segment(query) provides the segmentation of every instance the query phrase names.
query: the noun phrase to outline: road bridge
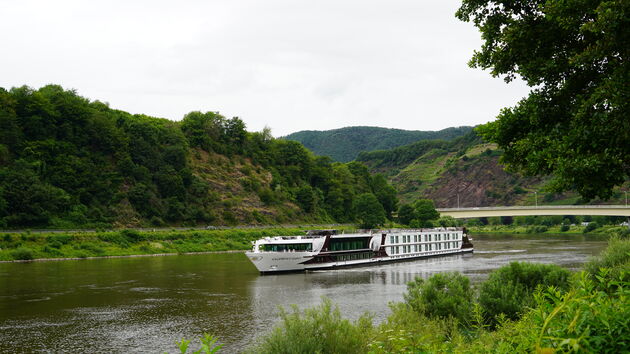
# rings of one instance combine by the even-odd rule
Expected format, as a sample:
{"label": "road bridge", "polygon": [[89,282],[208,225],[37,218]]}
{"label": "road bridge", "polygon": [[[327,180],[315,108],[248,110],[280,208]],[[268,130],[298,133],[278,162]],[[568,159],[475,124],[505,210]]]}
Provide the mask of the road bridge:
{"label": "road bridge", "polygon": [[459,208],[438,208],[437,211],[443,216],[450,216],[454,218],[500,217],[501,216],[536,216],[559,215],[590,215],[619,216],[630,217],[630,207],[626,205],[576,205],[548,206],[541,205],[537,206],[509,206],[487,207]]}

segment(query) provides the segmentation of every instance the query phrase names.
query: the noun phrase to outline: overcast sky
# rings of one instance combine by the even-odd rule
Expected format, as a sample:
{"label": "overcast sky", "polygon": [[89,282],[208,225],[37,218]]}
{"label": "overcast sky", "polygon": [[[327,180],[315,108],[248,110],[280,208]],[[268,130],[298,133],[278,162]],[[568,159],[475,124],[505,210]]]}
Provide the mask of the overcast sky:
{"label": "overcast sky", "polygon": [[469,23],[460,22],[453,16],[460,2],[455,0],[426,1],[412,0],[367,1],[363,0],[257,0],[143,1],[0,0],[0,88],[27,85],[37,88],[49,83],[59,84],[88,98],[108,102],[112,108],[176,120],[191,111],[218,111],[227,117],[238,116],[246,122],[249,131],[257,131],[268,125],[276,137],[300,130],[321,130],[360,125],[419,130],[437,130],[452,126],[474,125],[493,120],[502,107],[513,105],[529,91],[522,82],[507,84],[479,69],[470,69],[466,63],[481,43],[478,31]]}

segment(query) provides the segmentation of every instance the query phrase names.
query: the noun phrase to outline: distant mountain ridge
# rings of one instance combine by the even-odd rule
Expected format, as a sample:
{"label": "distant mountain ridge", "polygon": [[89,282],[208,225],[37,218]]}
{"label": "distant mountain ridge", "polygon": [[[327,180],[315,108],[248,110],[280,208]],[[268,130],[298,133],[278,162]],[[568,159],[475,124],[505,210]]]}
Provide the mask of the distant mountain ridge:
{"label": "distant mountain ridge", "polygon": [[386,150],[413,143],[422,140],[451,140],[469,133],[474,128],[469,126],[452,127],[437,131],[421,131],[363,126],[355,126],[323,131],[315,131],[309,130],[296,132],[283,137],[284,139],[298,141],[319,156],[330,156],[334,161],[345,162],[352,161],[362,152],[367,152],[377,150]]}

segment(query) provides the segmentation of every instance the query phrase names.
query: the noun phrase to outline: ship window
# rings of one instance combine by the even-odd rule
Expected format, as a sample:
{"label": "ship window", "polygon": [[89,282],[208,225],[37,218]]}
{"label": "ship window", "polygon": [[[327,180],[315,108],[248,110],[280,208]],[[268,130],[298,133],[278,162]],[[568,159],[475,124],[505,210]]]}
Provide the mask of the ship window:
{"label": "ship window", "polygon": [[394,236],[390,236],[390,244],[393,244],[394,242]]}
{"label": "ship window", "polygon": [[336,251],[351,250],[368,248],[368,238],[362,238],[360,239],[334,239],[331,241],[330,248],[331,251]]}
{"label": "ship window", "polygon": [[267,244],[261,245],[262,250],[270,252],[281,252],[300,251],[304,252],[304,251],[308,252],[312,251],[312,243],[298,243],[294,244]]}
{"label": "ship window", "polygon": [[396,235],[396,243],[399,243],[399,237],[400,236]]}

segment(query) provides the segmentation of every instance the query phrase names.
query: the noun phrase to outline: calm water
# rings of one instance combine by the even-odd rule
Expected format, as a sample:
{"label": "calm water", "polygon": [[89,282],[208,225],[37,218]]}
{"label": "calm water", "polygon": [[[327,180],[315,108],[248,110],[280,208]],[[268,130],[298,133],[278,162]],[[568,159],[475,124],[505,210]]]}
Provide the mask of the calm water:
{"label": "calm water", "polygon": [[475,254],[437,258],[384,265],[300,274],[260,276],[242,253],[50,262],[0,264],[0,352],[42,351],[47,352],[178,352],[174,342],[184,337],[195,340],[204,332],[212,333],[220,338],[226,352],[235,352],[247,347],[257,336],[271,329],[277,319],[277,307],[296,304],[302,309],[319,303],[322,296],[327,296],[337,303],[345,317],[355,318],[365,311],[371,311],[379,321],[388,316],[388,301],[401,301],[407,282],[417,276],[426,277],[438,272],[461,271],[476,281],[484,280],[489,271],[512,261],[524,261],[559,264],[570,269],[578,269],[590,256],[597,255],[606,245],[605,240],[575,236],[529,236],[474,236]]}

